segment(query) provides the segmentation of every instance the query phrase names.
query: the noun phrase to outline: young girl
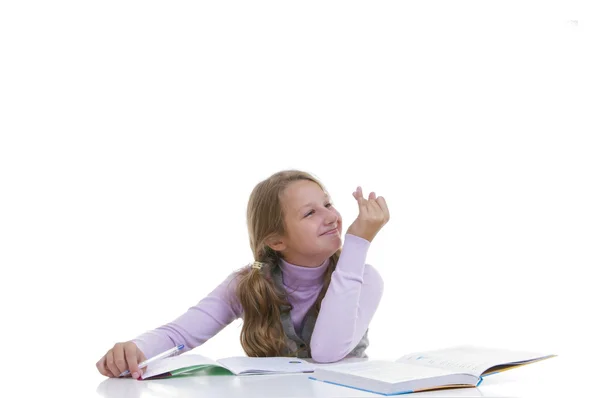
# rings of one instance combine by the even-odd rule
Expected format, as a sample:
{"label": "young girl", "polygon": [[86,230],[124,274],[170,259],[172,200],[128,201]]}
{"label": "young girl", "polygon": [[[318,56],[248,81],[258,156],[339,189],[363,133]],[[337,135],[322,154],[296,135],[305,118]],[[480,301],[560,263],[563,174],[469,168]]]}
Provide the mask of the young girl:
{"label": "young girl", "polygon": [[353,194],[359,206],[358,218],[348,227],[342,248],[342,220],[323,185],[310,173],[294,170],[279,171],[258,184],[251,193],[247,209],[247,221],[250,244],[256,261],[229,276],[206,297],[172,322],[145,333],[129,342],[115,344],[96,364],[100,373],[109,377],[117,377],[127,369],[136,380],[143,371],[137,364],[180,343],[188,350],[201,345],[237,318],[242,317],[241,345],[248,356],[293,356],[312,359],[317,362],[335,362],[347,356],[366,357],[365,350],[368,345],[367,329],[382,297],[383,281],[377,271],[365,261],[370,242],[390,218],[385,199],[372,192],[365,200],[360,186]]}

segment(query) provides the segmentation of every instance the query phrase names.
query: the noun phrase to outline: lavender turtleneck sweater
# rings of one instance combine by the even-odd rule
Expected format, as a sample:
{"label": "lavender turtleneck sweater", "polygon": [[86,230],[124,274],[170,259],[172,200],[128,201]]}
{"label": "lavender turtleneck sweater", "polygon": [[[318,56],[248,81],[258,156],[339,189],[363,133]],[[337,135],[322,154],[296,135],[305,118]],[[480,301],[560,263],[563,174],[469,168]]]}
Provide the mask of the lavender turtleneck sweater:
{"label": "lavender turtleneck sweater", "polygon": [[[318,362],[333,362],[342,359],[352,351],[364,335],[381,299],[383,288],[383,281],[376,269],[365,262],[370,242],[360,237],[350,234],[346,234],[340,257],[321,305],[310,343],[312,359]],[[148,358],[179,344],[184,344],[187,351],[204,343],[237,318],[243,317],[243,311],[235,294],[236,282],[235,273],[232,273],[210,293],[172,322],[138,336],[133,341]],[[293,307],[290,314],[295,330],[299,333],[302,321],[308,311],[314,303],[323,285],[324,274],[329,263],[329,258],[322,265],[313,268],[299,266],[280,260],[284,284],[290,303]]]}

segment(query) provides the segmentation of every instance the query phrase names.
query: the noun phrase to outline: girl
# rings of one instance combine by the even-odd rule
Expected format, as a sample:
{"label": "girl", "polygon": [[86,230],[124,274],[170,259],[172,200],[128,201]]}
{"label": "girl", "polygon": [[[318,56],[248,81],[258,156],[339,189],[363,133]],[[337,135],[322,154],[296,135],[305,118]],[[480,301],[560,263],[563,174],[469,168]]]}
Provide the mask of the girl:
{"label": "girl", "polygon": [[364,262],[371,242],[390,217],[385,199],[372,192],[365,200],[360,186],[353,194],[359,206],[359,216],[348,228],[342,248],[342,219],[321,182],[309,173],[296,170],[284,170],[276,173],[256,186],[251,193],[247,209],[247,221],[250,244],[256,261],[229,276],[206,297],[172,322],[147,332],[128,342],[115,344],[96,364],[100,373],[109,377],[117,377],[127,369],[136,380],[143,371],[137,364],[176,345],[185,344],[185,351],[201,345],[237,318],[244,317],[240,339],[242,347],[248,356],[293,356],[312,359],[317,362],[335,362],[347,356],[366,357],[365,350],[368,345],[367,329],[382,297],[383,282],[377,270]]}

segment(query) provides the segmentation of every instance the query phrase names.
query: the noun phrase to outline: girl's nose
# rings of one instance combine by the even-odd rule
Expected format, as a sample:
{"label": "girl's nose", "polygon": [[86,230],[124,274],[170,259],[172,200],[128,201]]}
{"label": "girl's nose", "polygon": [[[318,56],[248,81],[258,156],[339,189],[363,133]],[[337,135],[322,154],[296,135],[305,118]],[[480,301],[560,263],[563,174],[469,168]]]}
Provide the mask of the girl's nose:
{"label": "girl's nose", "polygon": [[338,222],[339,218],[337,215],[338,214],[335,214],[326,221],[328,221],[327,224],[328,225],[336,224]]}

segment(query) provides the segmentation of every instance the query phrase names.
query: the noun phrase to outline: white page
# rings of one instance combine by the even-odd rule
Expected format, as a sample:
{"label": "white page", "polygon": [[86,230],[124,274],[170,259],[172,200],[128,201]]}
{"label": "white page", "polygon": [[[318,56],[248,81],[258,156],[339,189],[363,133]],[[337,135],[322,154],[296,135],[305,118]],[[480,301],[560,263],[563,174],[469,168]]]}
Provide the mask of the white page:
{"label": "white page", "polygon": [[440,350],[419,352],[408,354],[398,359],[396,362],[403,363],[416,364],[429,367],[436,367],[455,371],[468,373],[479,376],[486,370],[494,366],[508,363],[525,361],[546,357],[538,353],[519,351],[503,350],[470,346],[459,346]]}
{"label": "white page", "polygon": [[237,374],[244,372],[257,374],[264,373],[294,373],[311,372],[315,370],[313,365],[301,359],[290,357],[231,357],[218,360],[220,364]]}
{"label": "white page", "polygon": [[154,376],[174,370],[186,367],[201,365],[212,365],[221,366],[215,361],[209,358],[196,354],[183,354],[181,355],[164,358],[151,363],[144,369],[142,378],[146,378]]}
{"label": "white page", "polygon": [[339,364],[321,368],[324,370],[331,371],[338,371],[357,376],[381,381],[389,383],[397,383],[409,381],[456,374],[456,372],[437,368],[411,365],[412,364],[387,361],[372,360],[372,361]]}

